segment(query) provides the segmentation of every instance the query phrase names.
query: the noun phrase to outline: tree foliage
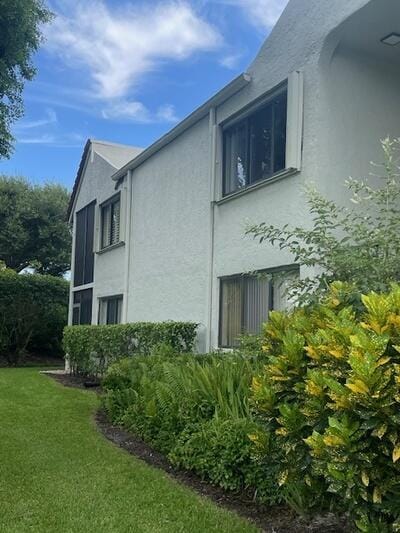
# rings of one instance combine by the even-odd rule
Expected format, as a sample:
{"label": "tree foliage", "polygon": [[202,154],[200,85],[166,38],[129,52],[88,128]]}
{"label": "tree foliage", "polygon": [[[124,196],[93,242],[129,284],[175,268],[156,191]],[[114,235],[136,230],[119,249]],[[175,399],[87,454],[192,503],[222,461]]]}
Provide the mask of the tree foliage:
{"label": "tree foliage", "polygon": [[400,199],[400,175],[399,156],[400,140],[385,139],[382,143],[385,159],[383,164],[374,166],[381,168],[380,185],[376,187],[369,184],[368,180],[349,179],[345,182],[349,192],[349,205],[341,205],[326,198],[314,189],[308,188],[306,193],[308,206],[312,221],[311,228],[283,226],[279,227],[263,223],[249,227],[247,233],[252,235],[261,242],[267,242],[291,253],[295,261],[302,266],[309,267],[315,274],[293,282],[288,290],[295,302],[302,304],[317,301],[327,291],[331,282],[338,280],[351,283],[361,294],[373,290],[379,292],[389,290],[391,282],[400,280],[400,219],[399,215]]}
{"label": "tree foliage", "polygon": [[20,363],[23,358],[32,353],[43,355],[61,355],[62,351],[61,342],[63,329],[67,322],[69,286],[68,282],[62,279],[48,276],[29,274],[18,275],[15,271],[0,268],[0,356],[5,357],[9,364],[16,365]]}
{"label": "tree foliage", "polygon": [[31,80],[34,76],[36,71],[32,63],[32,54],[37,51],[42,40],[41,25],[51,20],[51,13],[45,6],[42,0],[0,0],[0,157],[9,157],[12,150],[13,137],[10,130],[11,124],[22,116],[23,112],[22,93],[25,81]]}
{"label": "tree foliage", "polygon": [[66,214],[69,197],[68,191],[60,185],[52,184],[47,184],[40,186],[31,185],[28,181],[22,178],[12,178],[5,176],[0,176],[0,261],[4,262],[7,267],[19,272],[27,267],[33,268],[37,273],[54,275],[58,276],[64,274],[70,267],[71,236],[66,219]]}

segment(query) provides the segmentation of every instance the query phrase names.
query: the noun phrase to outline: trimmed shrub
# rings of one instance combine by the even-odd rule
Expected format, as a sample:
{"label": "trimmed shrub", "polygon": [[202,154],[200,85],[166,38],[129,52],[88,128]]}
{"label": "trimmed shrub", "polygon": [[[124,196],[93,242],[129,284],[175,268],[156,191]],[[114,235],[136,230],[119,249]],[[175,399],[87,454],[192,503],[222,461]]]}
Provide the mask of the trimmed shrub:
{"label": "trimmed shrub", "polygon": [[138,323],[110,325],[69,326],[64,329],[63,345],[69,361],[72,372],[87,375],[103,375],[108,366],[119,359],[135,355],[148,354],[157,347],[164,345],[166,350],[171,350],[177,353],[190,352],[193,348],[196,337],[197,324],[188,322],[170,322],[157,323]]}
{"label": "trimmed shrub", "polygon": [[23,357],[31,353],[42,355],[62,356],[62,331],[67,322],[68,306],[69,283],[62,279],[46,275],[26,274],[17,274],[14,270],[2,269],[0,273],[0,355],[4,357],[10,365],[17,365]]}
{"label": "trimmed shrub", "polygon": [[224,488],[237,491],[247,489],[270,501],[276,501],[275,475],[268,476],[265,464],[256,459],[249,436],[261,430],[252,418],[249,403],[250,386],[253,373],[262,367],[258,360],[234,355],[176,355],[172,357],[157,355],[122,360],[110,367],[103,381],[105,392],[103,400],[107,412],[114,423],[122,424],[167,455],[173,464],[192,470],[204,478]]}
{"label": "trimmed shrub", "polygon": [[290,314],[272,312],[265,328],[264,350],[268,353],[268,360],[262,372],[252,380],[252,399],[260,418],[264,423],[264,431],[254,437],[261,451],[263,441],[272,434],[276,443],[273,454],[267,449],[264,456],[279,466],[276,481],[289,500],[297,495],[308,509],[314,506],[332,508],[349,512],[361,532],[381,532],[400,531],[400,286],[394,286],[388,294],[371,294],[362,297],[362,310],[350,304],[346,294],[352,294],[346,285],[336,283],[323,303],[311,309],[299,309]]}

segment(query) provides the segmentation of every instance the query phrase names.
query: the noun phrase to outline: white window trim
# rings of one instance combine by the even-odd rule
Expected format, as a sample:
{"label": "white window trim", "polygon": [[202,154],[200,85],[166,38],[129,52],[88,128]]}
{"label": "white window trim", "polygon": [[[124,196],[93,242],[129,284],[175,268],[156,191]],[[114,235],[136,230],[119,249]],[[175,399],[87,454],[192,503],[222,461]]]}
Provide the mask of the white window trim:
{"label": "white window trim", "polygon": [[287,124],[286,145],[286,165],[287,169],[294,169],[300,172],[302,163],[302,150],[303,128],[304,98],[304,88],[303,73],[300,71],[295,71],[289,75],[288,80]]}
{"label": "white window trim", "polygon": [[[125,196],[121,190],[108,198],[101,203],[99,205],[95,215],[96,240],[96,248],[95,253],[100,254],[112,249],[117,248],[125,244],[124,238],[125,236],[125,225],[121,223],[124,219],[125,211]],[[107,205],[112,203],[119,197],[120,207],[120,213],[119,236],[119,241],[110,245],[102,247],[102,209]]]}
{"label": "white window trim", "polygon": [[102,304],[106,303],[106,301],[108,306],[108,301],[112,299],[115,300],[121,300],[120,319],[119,325],[121,322],[122,324],[122,312],[123,308],[124,296],[122,293],[117,293],[119,294],[115,294],[104,296],[99,296],[97,299],[97,324],[100,325],[106,325],[106,321],[105,323],[100,321],[101,310]]}

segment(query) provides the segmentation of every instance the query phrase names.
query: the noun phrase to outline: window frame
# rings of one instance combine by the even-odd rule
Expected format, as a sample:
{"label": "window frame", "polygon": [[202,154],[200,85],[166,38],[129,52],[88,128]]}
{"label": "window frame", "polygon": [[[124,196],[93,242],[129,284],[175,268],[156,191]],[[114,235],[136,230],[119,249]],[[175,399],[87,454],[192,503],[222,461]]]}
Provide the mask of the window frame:
{"label": "window frame", "polygon": [[[242,273],[219,277],[219,300],[218,323],[218,347],[222,349],[233,349],[237,346],[231,346],[222,344],[223,333],[222,329],[223,325],[223,293],[222,286],[223,282],[231,280],[240,280],[241,284],[241,298],[242,316],[244,316],[243,312],[245,303],[245,298],[243,298],[244,290],[244,281],[249,278],[255,278],[256,276],[264,274],[273,276],[275,274],[288,274],[292,272],[300,273],[300,266],[294,263],[277,267],[260,269],[253,272]],[[268,309],[268,313],[274,309],[274,284],[270,283],[268,288],[269,292]],[[246,334],[244,331],[240,335]],[[241,324],[242,329],[243,324]]]}
{"label": "window frame", "polygon": [[[237,195],[245,191],[274,180],[278,176],[285,173],[289,169],[288,162],[288,145],[290,132],[288,127],[289,121],[290,88],[289,79],[286,79],[257,101],[253,102],[233,116],[220,124],[221,138],[221,159],[222,163],[221,167],[221,200]],[[284,168],[273,172],[267,177],[251,181],[250,170],[253,164],[251,146],[250,119],[268,105],[274,98],[286,92],[285,144],[284,148],[285,156],[285,163]],[[227,192],[227,163],[226,136],[229,131],[234,129],[238,129],[241,125],[245,125],[247,138],[246,141],[247,164],[246,165],[247,181],[246,185],[229,192]],[[275,137],[275,129],[271,137]],[[272,160],[275,154],[271,152]]]}
{"label": "window frame", "polygon": [[[123,298],[123,294],[116,294],[118,295],[107,296],[99,298],[98,315],[98,319],[97,321],[98,325],[112,325],[121,324],[122,318]],[[117,318],[120,321],[114,322],[108,322],[109,306],[109,301],[113,301],[117,302]],[[105,315],[106,321],[104,322],[101,321],[102,307],[104,305],[106,305]]]}
{"label": "window frame", "polygon": [[[121,238],[121,217],[122,205],[121,194],[122,193],[118,192],[99,205],[100,211],[99,251],[101,252],[115,246],[117,246],[123,242]],[[111,211],[110,216],[110,241],[111,241],[113,230],[112,232],[113,216],[113,206],[117,203],[119,203],[119,223],[118,240],[104,245],[104,242],[103,238],[104,234],[104,223],[105,219],[104,214],[104,210],[110,206]]]}

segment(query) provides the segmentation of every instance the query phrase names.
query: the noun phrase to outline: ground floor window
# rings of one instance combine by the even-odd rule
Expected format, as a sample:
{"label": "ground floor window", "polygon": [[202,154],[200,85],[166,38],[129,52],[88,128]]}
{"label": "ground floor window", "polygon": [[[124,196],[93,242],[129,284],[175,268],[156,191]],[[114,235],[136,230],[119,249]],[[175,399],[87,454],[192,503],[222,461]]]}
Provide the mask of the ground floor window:
{"label": "ground floor window", "polygon": [[99,324],[118,324],[121,322],[122,306],[122,296],[118,295],[118,296],[109,297],[100,299],[99,304]]}
{"label": "ground floor window", "polygon": [[289,279],[300,274],[297,266],[292,266],[279,269],[261,271],[251,275],[244,274],[221,278],[220,283],[220,310],[219,343],[221,347],[231,348],[238,345],[238,337],[243,334],[260,334],[263,323],[268,319],[269,312],[274,309],[279,310],[287,308],[288,304],[285,292]]}
{"label": "ground floor window", "polygon": [[73,294],[73,304],[72,325],[86,325],[92,323],[92,311],[93,289],[84,289],[86,290],[76,291]]}

